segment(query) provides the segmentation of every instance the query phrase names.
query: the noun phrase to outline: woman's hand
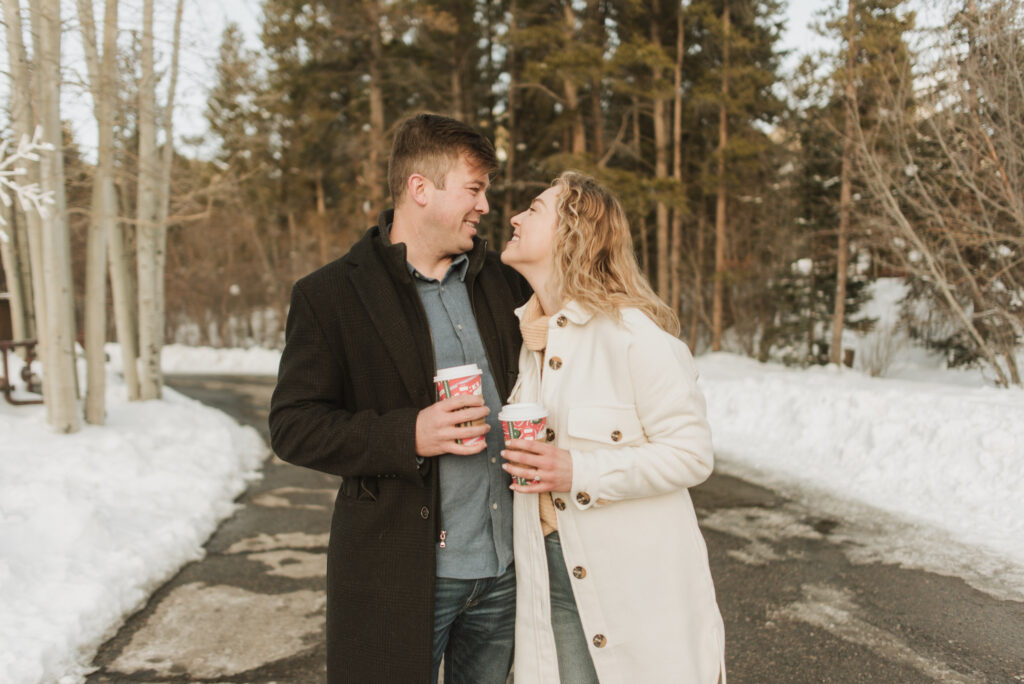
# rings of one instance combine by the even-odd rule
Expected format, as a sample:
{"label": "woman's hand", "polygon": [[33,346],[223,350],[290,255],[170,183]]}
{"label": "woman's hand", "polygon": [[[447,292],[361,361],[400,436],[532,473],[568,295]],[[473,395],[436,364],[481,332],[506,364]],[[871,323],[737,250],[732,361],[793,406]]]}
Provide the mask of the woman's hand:
{"label": "woman's hand", "polygon": [[512,490],[524,493],[537,493],[551,491],[570,491],[572,484],[572,460],[570,452],[556,447],[548,443],[531,440],[514,439],[509,442],[501,454],[508,462],[502,466],[510,474],[527,480],[530,484],[520,485],[513,479]]}

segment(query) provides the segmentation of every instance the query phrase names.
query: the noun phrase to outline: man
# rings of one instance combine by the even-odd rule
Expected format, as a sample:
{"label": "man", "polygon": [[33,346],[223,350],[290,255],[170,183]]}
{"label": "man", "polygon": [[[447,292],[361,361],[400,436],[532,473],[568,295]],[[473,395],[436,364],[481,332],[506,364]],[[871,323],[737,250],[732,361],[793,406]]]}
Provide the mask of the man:
{"label": "man", "polygon": [[[472,128],[449,118],[425,114],[408,119],[396,134],[389,166],[389,183],[394,205],[345,256],[298,281],[293,291],[277,385],[271,401],[270,424],[272,446],[281,459],[343,477],[332,521],[327,570],[327,669],[329,682],[435,682],[443,654],[446,683],[503,684],[510,666],[514,628],[514,570],[512,564],[510,479],[501,469],[502,436],[495,416],[514,385],[521,339],[513,309],[527,299],[526,284],[476,237],[479,220],[489,209],[485,193],[497,162],[492,144]],[[436,369],[471,363],[483,368],[483,396],[437,400],[433,380]],[[460,442],[486,433],[486,445],[469,446]],[[458,427],[486,417],[485,425]]]}

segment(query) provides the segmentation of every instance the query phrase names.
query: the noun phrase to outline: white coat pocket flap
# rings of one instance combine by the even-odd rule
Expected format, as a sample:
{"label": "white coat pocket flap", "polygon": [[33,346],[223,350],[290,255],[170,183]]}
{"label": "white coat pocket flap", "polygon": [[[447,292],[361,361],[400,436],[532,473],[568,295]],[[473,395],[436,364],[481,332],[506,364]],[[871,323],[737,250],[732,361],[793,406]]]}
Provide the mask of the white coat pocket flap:
{"label": "white coat pocket flap", "polygon": [[570,437],[608,444],[626,444],[643,439],[643,429],[633,406],[595,406],[591,407],[574,407],[569,410],[567,430]]}

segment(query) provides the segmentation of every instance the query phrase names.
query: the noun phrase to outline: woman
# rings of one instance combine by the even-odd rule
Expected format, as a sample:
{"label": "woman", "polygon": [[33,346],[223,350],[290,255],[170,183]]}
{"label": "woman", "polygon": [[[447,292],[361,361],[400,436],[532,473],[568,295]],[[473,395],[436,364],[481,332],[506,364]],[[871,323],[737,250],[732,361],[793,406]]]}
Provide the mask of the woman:
{"label": "woman", "polygon": [[706,551],[687,489],[707,479],[713,464],[711,439],[692,355],[678,337],[678,319],[651,289],[637,268],[627,219],[619,202],[592,178],[567,171],[511,221],[514,232],[501,257],[529,281],[535,296],[517,312],[524,337],[519,380],[509,401],[542,403],[548,410],[548,443],[513,439],[504,453],[506,471],[531,482],[524,486],[513,484],[515,562],[517,570],[515,683],[623,682],[709,684],[724,680],[724,628],[716,602]]}

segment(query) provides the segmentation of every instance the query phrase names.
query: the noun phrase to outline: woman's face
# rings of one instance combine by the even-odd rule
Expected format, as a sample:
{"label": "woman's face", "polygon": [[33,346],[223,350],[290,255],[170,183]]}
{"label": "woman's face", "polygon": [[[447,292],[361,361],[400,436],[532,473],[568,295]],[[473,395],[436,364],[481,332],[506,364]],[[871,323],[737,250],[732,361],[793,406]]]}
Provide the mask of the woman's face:
{"label": "woman's face", "polygon": [[502,252],[501,260],[521,273],[543,271],[551,268],[554,239],[558,219],[556,209],[556,205],[560,187],[556,185],[549,188],[533,199],[528,209],[518,214],[511,219],[513,234]]}

